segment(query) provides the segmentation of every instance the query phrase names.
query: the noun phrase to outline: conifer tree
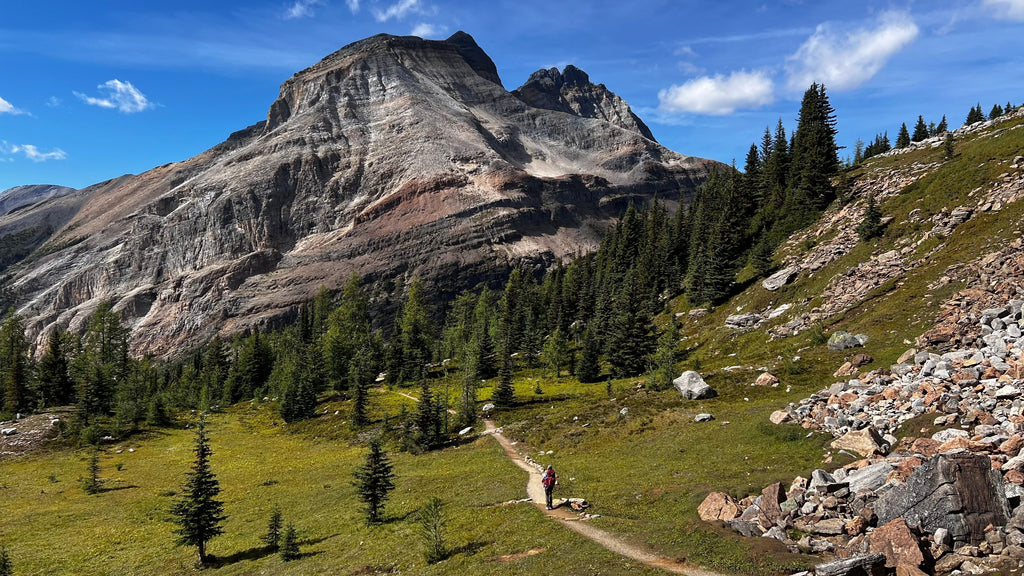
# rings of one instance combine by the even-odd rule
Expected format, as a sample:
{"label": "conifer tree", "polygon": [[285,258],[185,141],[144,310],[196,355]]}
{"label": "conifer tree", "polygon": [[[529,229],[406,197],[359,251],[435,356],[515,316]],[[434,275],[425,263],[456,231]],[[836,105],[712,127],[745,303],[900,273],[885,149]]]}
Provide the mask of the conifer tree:
{"label": "conifer tree", "polygon": [[0,576],[13,576],[13,563],[6,547],[0,547]]}
{"label": "conifer tree", "polygon": [[656,351],[653,358],[653,371],[651,382],[653,390],[664,390],[672,386],[673,380],[676,376],[675,372],[678,355],[679,332],[674,320],[670,320],[665,332],[659,337]]}
{"label": "conifer tree", "polygon": [[654,339],[652,325],[639,298],[635,271],[630,270],[616,299],[607,346],[607,354],[608,360],[617,376],[630,376],[642,373],[646,370],[649,356],[653,349]]}
{"label": "conifer tree", "polygon": [[301,557],[301,551],[298,541],[297,532],[293,524],[289,523],[284,531],[280,548],[280,556],[283,561],[290,561],[295,560]]}
{"label": "conifer tree", "polygon": [[953,159],[955,155],[955,146],[953,134],[951,132],[947,132],[943,142],[944,154],[945,158],[949,160]]}
{"label": "conifer tree", "polygon": [[28,343],[25,337],[25,328],[20,316],[12,313],[6,317],[0,330],[0,386],[0,400],[0,413],[5,413],[12,416],[20,410],[25,410],[28,406],[27,397],[29,368]]}
{"label": "conifer tree", "polygon": [[379,524],[383,519],[385,504],[389,497],[389,493],[394,489],[394,474],[392,466],[385,453],[379,440],[372,440],[370,444],[364,465],[354,472],[355,484],[359,497],[364,504],[367,524]]}
{"label": "conifer tree", "polygon": [[910,141],[915,142],[919,142],[929,138],[929,132],[928,127],[920,114]]}
{"label": "conifer tree", "polygon": [[936,127],[936,133],[941,134],[949,131],[948,127],[948,123],[945,115],[943,115],[941,120]]}
{"label": "conifer tree", "polygon": [[991,110],[988,117],[989,120],[993,120],[1003,115],[1003,109],[999,104],[995,104]]}
{"label": "conifer tree", "polygon": [[99,477],[99,445],[94,445],[89,458],[86,470],[86,475],[81,480],[81,486],[83,491],[90,495],[98,493],[100,490],[101,481]]}
{"label": "conifer tree", "polygon": [[599,359],[601,347],[599,338],[595,327],[591,323],[584,331],[583,335],[581,356],[577,371],[577,377],[580,382],[585,383],[592,383],[601,380],[601,368]]}
{"label": "conifer tree", "polygon": [[979,102],[975,107],[971,108],[965,122],[965,125],[971,125],[980,122],[982,122],[986,119],[982,110]]}
{"label": "conifer tree", "polygon": [[428,449],[436,444],[438,439],[435,433],[438,428],[436,424],[437,415],[436,404],[427,379],[423,378],[421,381],[421,390],[417,410],[416,420],[419,436],[419,444],[424,448]]}
{"label": "conifer tree", "polygon": [[275,505],[268,522],[267,531],[263,538],[263,542],[266,547],[274,551],[278,550],[281,538],[282,526],[282,514],[280,508]]}
{"label": "conifer tree", "polygon": [[860,238],[865,241],[881,235],[882,231],[881,220],[881,213],[874,200],[873,194],[869,194],[867,200],[867,206],[862,220],[856,230]]}
{"label": "conifer tree", "polygon": [[364,353],[360,351],[350,360],[349,373],[349,382],[348,387],[352,394],[353,405],[352,408],[352,422],[353,426],[358,427],[365,426],[368,422],[367,414],[368,402],[368,389],[370,385],[370,375],[366,373],[364,357]]}
{"label": "conifer tree", "polygon": [[152,426],[162,427],[170,424],[171,420],[164,398],[164,394],[158,393],[153,395],[147,408],[146,422]]}
{"label": "conifer tree", "polygon": [[785,206],[788,221],[794,226],[803,226],[811,216],[824,209],[835,196],[831,180],[839,171],[838,148],[834,139],[837,133],[835,112],[830,103],[824,85],[814,84],[805,92],[801,105],[797,127],[794,133],[791,171],[792,183],[787,192]]}
{"label": "conifer tree", "polygon": [[449,554],[445,541],[446,519],[443,504],[440,498],[435,496],[430,498],[420,511],[419,515],[420,533],[424,543],[424,558],[428,564],[433,564],[447,558]]}
{"label": "conifer tree", "polygon": [[371,337],[371,328],[368,299],[362,287],[359,276],[353,272],[343,289],[339,305],[329,316],[326,322],[327,327],[323,340],[323,350],[327,375],[336,390],[344,391],[348,382],[350,363],[357,350],[366,347]]}
{"label": "conifer tree", "polygon": [[222,522],[227,518],[223,513],[223,503],[216,498],[220,492],[219,483],[211,469],[209,460],[212,453],[206,428],[205,416],[201,416],[196,426],[194,449],[195,458],[190,471],[186,476],[186,480],[179,499],[173,504],[170,510],[173,520],[178,526],[175,531],[179,545],[194,546],[198,548],[199,563],[204,564],[207,559],[206,546],[210,539],[223,533]]}
{"label": "conifer tree", "polygon": [[64,333],[58,330],[54,330],[49,335],[45,352],[39,362],[37,378],[37,386],[40,403],[45,406],[58,406],[68,404],[74,400],[74,385],[70,376],[68,359],[65,352]]}
{"label": "conifer tree", "polygon": [[896,148],[900,149],[905,148],[910,145],[911,141],[910,135],[905,123],[902,123],[896,141]]}
{"label": "conifer tree", "polygon": [[552,373],[553,377],[558,378],[562,368],[567,362],[568,356],[570,353],[568,343],[561,328],[557,328],[550,334],[545,342],[542,354],[543,360]]}
{"label": "conifer tree", "polygon": [[515,402],[515,398],[510,360],[506,358],[502,363],[499,373],[499,381],[492,395],[492,400],[497,408],[508,408],[514,406]]}
{"label": "conifer tree", "polygon": [[472,367],[467,367],[463,370],[462,381],[462,385],[458,409],[457,418],[458,424],[460,428],[470,427],[475,425],[477,421],[477,384]]}
{"label": "conifer tree", "polygon": [[424,373],[426,364],[431,360],[432,343],[430,322],[427,312],[427,305],[421,280],[416,276],[410,285],[405,303],[399,321],[399,345],[401,349],[401,363],[399,367],[400,371],[395,382],[417,381]]}

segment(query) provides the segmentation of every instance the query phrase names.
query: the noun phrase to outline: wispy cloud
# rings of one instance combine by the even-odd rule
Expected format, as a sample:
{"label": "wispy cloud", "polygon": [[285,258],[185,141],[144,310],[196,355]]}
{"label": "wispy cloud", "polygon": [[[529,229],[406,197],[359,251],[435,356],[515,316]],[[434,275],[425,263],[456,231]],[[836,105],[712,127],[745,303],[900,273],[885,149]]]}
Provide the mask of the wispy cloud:
{"label": "wispy cloud", "polygon": [[917,37],[920,29],[906,12],[889,11],[881,14],[875,28],[862,28],[843,33],[826,24],[821,25],[786,62],[788,90],[801,91],[814,82],[823,83],[830,89],[839,90],[856,88],[873,77],[887,63],[889,59]]}
{"label": "wispy cloud", "polygon": [[346,3],[350,11],[354,14],[358,13],[360,8],[360,0],[346,0]]}
{"label": "wispy cloud", "polygon": [[997,17],[1001,18],[1024,21],[1024,0],[983,0],[983,5],[991,9]]}
{"label": "wispy cloud", "polygon": [[389,6],[386,10],[380,11],[374,11],[374,17],[379,22],[385,22],[392,19],[396,19],[400,20],[411,14],[419,14],[423,12],[423,8],[420,0],[400,0]]}
{"label": "wispy cloud", "polygon": [[770,77],[764,71],[749,71],[742,70],[733,72],[728,76],[719,74],[712,77],[708,76],[693,79],[681,85],[675,85],[659,92],[659,108],[668,112],[686,112],[699,114],[720,115],[732,114],[738,109],[754,109],[772,103],[774,86]]}
{"label": "wispy cloud", "polygon": [[0,114],[6,114],[17,115],[24,114],[25,112],[17,108],[7,101],[0,97]]}
{"label": "wispy cloud", "polygon": [[103,108],[116,109],[123,113],[137,113],[154,107],[153,103],[148,100],[146,96],[129,82],[114,79],[97,86],[105,95],[98,97],[94,97],[78,92],[72,92],[85,103]]}
{"label": "wispy cloud", "polygon": [[447,33],[447,27],[439,26],[429,23],[419,23],[414,27],[410,33],[413,36],[418,36],[424,38],[433,38]]}
{"label": "wispy cloud", "polygon": [[46,105],[51,108],[59,108],[63,103],[62,99],[55,96],[51,96],[46,102]]}
{"label": "wispy cloud", "polygon": [[26,144],[21,145],[11,144],[5,141],[0,141],[0,153],[5,154],[22,154],[28,159],[34,162],[44,162],[50,160],[61,160],[66,159],[67,155],[63,150],[56,148],[49,152],[40,152],[36,145]]}
{"label": "wispy cloud", "polygon": [[286,10],[285,17],[287,19],[294,19],[310,17],[315,15],[314,7],[325,4],[323,0],[295,0],[293,4]]}

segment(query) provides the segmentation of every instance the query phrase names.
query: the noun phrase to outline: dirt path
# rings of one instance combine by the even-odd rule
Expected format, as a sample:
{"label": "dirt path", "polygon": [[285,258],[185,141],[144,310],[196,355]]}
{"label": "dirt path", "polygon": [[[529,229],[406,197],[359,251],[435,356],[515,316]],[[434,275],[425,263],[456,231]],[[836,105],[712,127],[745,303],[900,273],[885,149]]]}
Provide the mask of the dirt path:
{"label": "dirt path", "polygon": [[522,469],[529,473],[527,493],[537,507],[548,517],[557,521],[565,527],[617,554],[633,559],[649,566],[676,573],[692,576],[723,576],[723,575],[687,564],[683,561],[662,556],[642,546],[628,543],[620,537],[611,534],[580,520],[576,514],[567,509],[557,508],[553,510],[544,510],[545,495],[541,481],[542,475],[540,470],[528,463],[507,438],[502,435],[492,420],[485,420],[486,426],[485,434],[490,434],[499,442],[508,457]]}
{"label": "dirt path", "polygon": [[[548,517],[558,522],[565,527],[598,544],[612,552],[632,559],[649,566],[670,572],[692,576],[726,576],[719,573],[702,569],[688,564],[683,560],[664,557],[640,545],[632,544],[619,537],[584,522],[571,510],[558,507],[553,510],[546,510],[544,489],[541,483],[542,474],[540,470],[528,463],[507,438],[501,434],[492,420],[488,419],[485,422],[486,428],[484,434],[489,434],[497,440],[509,458],[518,466],[529,474],[527,493],[537,508]],[[399,391],[392,392],[417,402],[418,398]]]}

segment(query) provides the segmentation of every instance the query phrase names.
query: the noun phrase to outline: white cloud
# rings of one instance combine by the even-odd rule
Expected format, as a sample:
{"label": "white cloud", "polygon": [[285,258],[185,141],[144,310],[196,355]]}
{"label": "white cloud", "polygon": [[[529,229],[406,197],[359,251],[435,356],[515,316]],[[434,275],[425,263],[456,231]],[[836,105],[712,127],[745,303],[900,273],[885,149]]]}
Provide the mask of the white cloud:
{"label": "white cloud", "polygon": [[346,3],[350,11],[354,14],[358,13],[360,8],[360,0],[346,0]]}
{"label": "white cloud", "polygon": [[0,114],[6,114],[17,115],[24,114],[24,111],[20,110],[2,98],[0,98]]}
{"label": "white cloud", "polygon": [[728,115],[740,108],[749,109],[758,108],[773,102],[773,81],[764,71],[740,71],[733,72],[727,77],[721,74],[696,78],[681,85],[675,85],[659,92],[660,109],[669,112],[685,112],[714,115]]}
{"label": "white cloud", "polygon": [[0,141],[0,153],[7,154],[13,154],[22,153],[28,159],[34,162],[42,162],[50,160],[62,160],[67,158],[66,154],[63,150],[56,148],[50,152],[40,152],[36,146],[31,144],[19,145],[14,145],[10,144],[5,141]]}
{"label": "white cloud", "polygon": [[78,92],[72,92],[87,104],[110,109],[116,109],[123,113],[134,113],[143,111],[154,107],[153,103],[142,93],[129,82],[124,82],[114,79],[97,86],[100,90],[106,92],[106,96],[97,98]]}
{"label": "white cloud", "polygon": [[1015,20],[1024,20],[1024,0],[983,0],[983,5],[994,10],[997,17]]}
{"label": "white cloud", "polygon": [[791,56],[787,58],[786,69],[788,74],[787,87],[793,92],[805,90],[813,82],[824,83],[829,89],[840,90],[855,88],[872,78],[886,63],[895,54],[916,38],[920,30],[907,13],[891,11],[880,14],[876,28],[861,28],[843,34],[826,24],[820,25],[807,41]]}
{"label": "white cloud", "polygon": [[413,13],[418,14],[424,12],[420,0],[400,0],[393,4],[383,11],[374,11],[374,17],[379,22],[385,22],[393,18],[400,20],[409,14]]}
{"label": "white cloud", "polygon": [[309,17],[313,16],[315,13],[313,7],[324,4],[323,0],[296,0],[287,10],[285,14],[285,19],[293,19]]}
{"label": "white cloud", "polygon": [[58,108],[62,106],[63,101],[59,98],[55,96],[51,96],[46,103],[47,106],[53,108]]}
{"label": "white cloud", "polygon": [[439,27],[433,24],[427,23],[419,23],[414,27],[410,33],[413,36],[418,36],[424,38],[436,37],[444,34],[447,32],[447,28],[443,26]]}

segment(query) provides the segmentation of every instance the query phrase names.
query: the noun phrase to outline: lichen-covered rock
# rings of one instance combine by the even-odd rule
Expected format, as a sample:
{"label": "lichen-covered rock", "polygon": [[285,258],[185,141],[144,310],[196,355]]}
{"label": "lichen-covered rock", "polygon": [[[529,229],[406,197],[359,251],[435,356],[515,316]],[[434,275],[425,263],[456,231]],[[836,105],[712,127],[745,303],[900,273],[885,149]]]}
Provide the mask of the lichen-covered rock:
{"label": "lichen-covered rock", "polygon": [[714,391],[704,380],[699,373],[692,371],[686,371],[673,381],[674,387],[681,393],[684,398],[692,400],[708,398],[714,396]]}

